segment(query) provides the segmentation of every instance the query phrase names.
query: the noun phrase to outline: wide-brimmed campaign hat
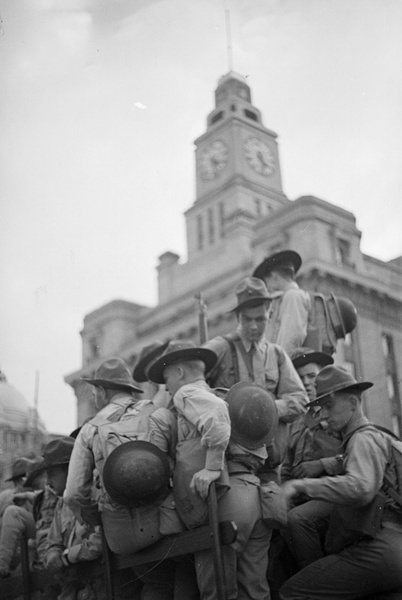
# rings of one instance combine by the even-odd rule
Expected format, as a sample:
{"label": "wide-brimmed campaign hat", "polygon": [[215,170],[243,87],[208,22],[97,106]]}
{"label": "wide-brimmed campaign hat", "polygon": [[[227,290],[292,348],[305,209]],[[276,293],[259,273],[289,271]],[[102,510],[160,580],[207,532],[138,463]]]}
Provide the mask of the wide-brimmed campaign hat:
{"label": "wide-brimmed campaign hat", "polygon": [[28,460],[25,458],[18,458],[20,459],[16,459],[12,466],[11,476],[8,478],[4,480],[6,481],[12,481],[26,476],[27,466]]}
{"label": "wide-brimmed campaign hat", "polygon": [[318,403],[329,395],[336,392],[347,390],[363,391],[373,386],[373,383],[364,381],[358,382],[350,372],[343,368],[332,365],[328,365],[322,369],[317,376],[316,381],[316,391],[317,395],[315,400],[307,404],[307,407]]}
{"label": "wide-brimmed campaign hat", "polygon": [[291,358],[293,364],[296,369],[300,368],[308,364],[313,363],[323,367],[333,364],[334,362],[333,358],[328,354],[321,352],[316,351],[310,348],[302,347],[297,349],[292,353]]}
{"label": "wide-brimmed campaign hat", "polygon": [[80,426],[73,430],[69,435],[69,437],[71,437],[75,439],[77,438],[79,433],[81,430],[82,426]]}
{"label": "wide-brimmed campaign hat", "polygon": [[26,479],[22,487],[31,487],[36,477],[43,473],[45,469],[44,465],[43,467],[44,459],[42,458],[38,458],[36,459],[27,461]]}
{"label": "wide-brimmed campaign hat", "polygon": [[263,280],[271,271],[277,268],[285,268],[291,270],[295,275],[301,267],[302,261],[301,256],[296,252],[292,250],[285,250],[274,254],[264,259],[256,268],[253,273],[253,277],[255,277]]}
{"label": "wide-brimmed campaign hat", "polygon": [[137,387],[126,362],[120,358],[112,358],[103,362],[97,369],[93,378],[82,378],[81,380],[93,385],[111,389],[128,390],[139,393],[143,393],[143,391]]}
{"label": "wide-brimmed campaign hat", "polygon": [[162,384],[165,383],[163,375],[163,371],[167,366],[180,361],[195,360],[200,360],[204,362],[205,366],[205,371],[208,372],[214,367],[217,361],[217,357],[216,353],[209,349],[201,347],[197,347],[191,340],[175,340],[170,342],[163,353],[150,367],[147,373],[148,379],[156,383]]}
{"label": "wide-brimmed campaign hat", "polygon": [[65,436],[50,441],[45,447],[43,453],[43,469],[47,469],[54,466],[69,464],[75,441],[74,438]]}
{"label": "wide-brimmed campaign hat", "polygon": [[232,386],[227,394],[225,399],[228,404],[231,423],[231,439],[241,445],[253,450],[260,447],[264,444],[268,445],[272,440],[277,428],[278,420],[278,414],[274,395],[270,392],[252,382],[246,381],[242,381]]}
{"label": "wide-brimmed campaign hat", "polygon": [[235,293],[237,297],[237,305],[228,312],[239,312],[241,309],[254,307],[262,304],[272,302],[264,282],[260,279],[253,277],[247,277],[238,284],[235,289]]}
{"label": "wide-brimmed campaign hat", "polygon": [[167,341],[165,342],[157,341],[145,347],[140,351],[138,359],[134,367],[133,374],[134,380],[141,383],[148,381],[147,372],[152,363],[163,353],[167,346],[169,342]]}

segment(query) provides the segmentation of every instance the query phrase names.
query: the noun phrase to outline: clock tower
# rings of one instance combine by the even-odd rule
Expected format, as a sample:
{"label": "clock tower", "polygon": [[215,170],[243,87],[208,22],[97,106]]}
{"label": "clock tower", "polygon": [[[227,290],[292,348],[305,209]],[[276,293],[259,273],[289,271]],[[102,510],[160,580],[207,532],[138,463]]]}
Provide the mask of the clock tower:
{"label": "clock tower", "polygon": [[215,109],[208,115],[206,132],[195,140],[196,180],[196,201],[186,213],[188,252],[188,259],[196,258],[211,249],[230,234],[237,236],[236,227],[250,228],[254,226],[255,222],[289,203],[283,192],[276,134],[263,125],[260,111],[251,104],[251,91],[245,78],[233,72],[230,72],[220,79],[215,94]]}

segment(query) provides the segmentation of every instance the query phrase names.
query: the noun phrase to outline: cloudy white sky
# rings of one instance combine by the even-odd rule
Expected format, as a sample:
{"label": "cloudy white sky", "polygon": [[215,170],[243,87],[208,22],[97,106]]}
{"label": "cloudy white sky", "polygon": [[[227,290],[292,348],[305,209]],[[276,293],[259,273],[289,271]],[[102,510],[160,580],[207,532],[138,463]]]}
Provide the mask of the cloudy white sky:
{"label": "cloudy white sky", "polygon": [[75,427],[75,396],[62,377],[81,366],[80,332],[85,314],[113,299],[120,298],[150,305],[156,304],[156,258],[167,249],[186,257],[183,212],[195,199],[193,140],[205,130],[206,115],[213,107],[213,93],[220,76],[228,71],[225,31],[225,8],[230,7],[234,69],[249,79],[255,105],[262,111],[265,125],[279,134],[284,192],[292,199],[305,194],[314,195],[352,211],[362,232],[362,251],[385,261],[402,254],[401,234],[402,44],[402,2],[398,0],[99,0],[0,0],[3,31],[0,37],[1,141],[0,153],[1,195],[0,269],[1,273],[0,364],[8,379],[32,403],[36,370],[40,371],[39,410],[49,430],[66,433]]}

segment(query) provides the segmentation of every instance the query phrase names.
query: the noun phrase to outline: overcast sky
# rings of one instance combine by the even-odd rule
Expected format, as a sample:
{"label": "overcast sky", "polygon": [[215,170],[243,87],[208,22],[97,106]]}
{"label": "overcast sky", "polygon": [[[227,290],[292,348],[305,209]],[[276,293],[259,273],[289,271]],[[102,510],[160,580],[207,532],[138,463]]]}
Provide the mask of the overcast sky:
{"label": "overcast sky", "polygon": [[195,200],[194,139],[205,131],[207,114],[213,109],[213,94],[220,77],[228,71],[225,7],[230,7],[234,70],[248,78],[254,105],[262,111],[264,124],[278,133],[284,190],[291,200],[309,193],[354,212],[362,235],[362,251],[385,261],[402,254],[401,240],[402,40],[402,0],[61,0],[0,0],[3,33],[0,37],[1,134],[0,165],[1,184],[0,257],[1,280],[0,365],[10,381],[32,404],[36,369],[40,372],[39,411],[49,430],[68,434],[75,426],[75,396],[62,377],[81,367],[81,331],[85,314],[117,297],[149,305],[156,304],[156,257],[170,249],[185,258],[184,212]]}

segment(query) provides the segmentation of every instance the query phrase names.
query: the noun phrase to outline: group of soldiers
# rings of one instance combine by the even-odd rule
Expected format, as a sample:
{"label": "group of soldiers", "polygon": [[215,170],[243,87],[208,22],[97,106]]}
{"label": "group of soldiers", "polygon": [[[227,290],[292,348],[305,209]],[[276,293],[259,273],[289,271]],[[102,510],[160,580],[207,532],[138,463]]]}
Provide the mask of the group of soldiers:
{"label": "group of soldiers", "polygon": [[[269,574],[276,568],[271,549],[281,541],[291,556],[278,597],[282,600],[366,598],[386,590],[397,598],[402,590],[402,506],[386,489],[398,490],[397,470],[392,459],[391,434],[373,427],[363,413],[362,393],[373,384],[357,380],[347,371],[335,365],[331,355],[304,346],[312,297],[294,281],[302,260],[297,253],[288,249],[267,258],[235,288],[237,328],[233,333],[212,339],[199,346],[187,340],[156,342],[143,349],[132,374],[122,358],[106,359],[86,382],[94,387],[97,414],[80,428],[76,436],[50,441],[34,473],[47,472],[47,485],[41,492],[32,492],[34,506],[30,513],[29,536],[37,539],[37,557],[43,567],[61,574],[53,598],[103,598],[101,586],[95,580],[90,589],[67,575],[72,563],[94,559],[101,554],[101,527],[111,551],[122,556],[151,546],[164,536],[203,525],[208,517],[207,500],[212,483],[217,491],[219,519],[234,521],[238,529],[235,542],[222,548],[228,600],[270,600]],[[217,600],[214,558],[212,550],[199,550],[193,556],[133,568],[136,580],[141,582],[141,600]],[[10,531],[6,511],[27,530],[28,525],[14,513],[30,509],[10,505],[4,513],[0,542],[0,574],[10,573],[17,546],[4,553]],[[273,531],[272,514],[276,508],[264,501],[268,492],[274,499],[283,524]],[[159,389],[153,398],[142,399],[139,384],[149,381]],[[371,531],[355,526],[360,517],[370,520]]]}

